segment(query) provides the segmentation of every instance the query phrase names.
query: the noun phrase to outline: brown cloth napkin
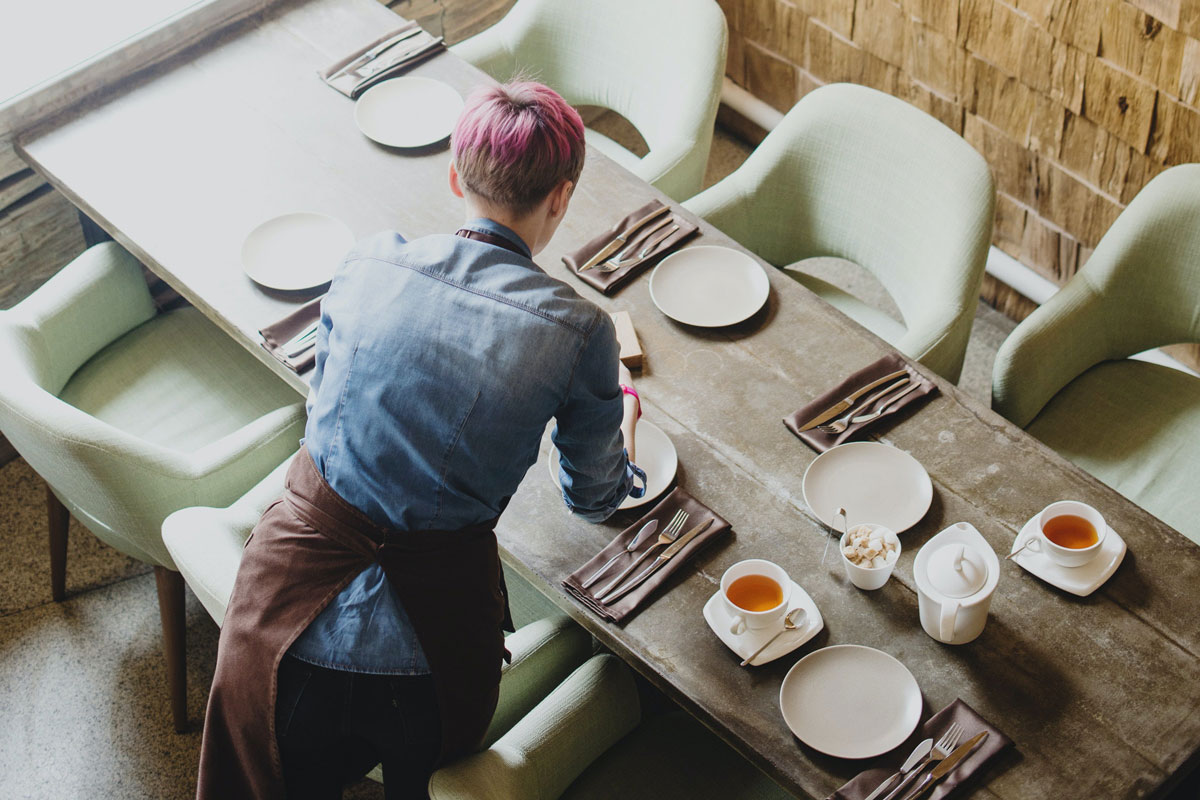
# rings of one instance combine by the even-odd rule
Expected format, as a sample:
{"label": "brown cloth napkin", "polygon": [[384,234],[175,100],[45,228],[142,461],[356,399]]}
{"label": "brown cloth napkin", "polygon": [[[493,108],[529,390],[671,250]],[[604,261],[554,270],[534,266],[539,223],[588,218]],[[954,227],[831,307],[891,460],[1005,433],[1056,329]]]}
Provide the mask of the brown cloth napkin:
{"label": "brown cloth napkin", "polygon": [[[920,374],[898,355],[890,354],[854,373],[838,384],[783,420],[785,426],[814,450],[823,452],[852,438],[868,427],[879,423],[909,405],[916,402],[937,391],[936,385]],[[834,405],[859,388],[900,369],[907,369],[911,381],[917,383],[919,387],[906,395],[875,420],[850,425],[840,434],[826,434],[814,428],[801,432],[799,428],[823,411]],[[857,414],[865,414],[873,411],[894,396],[889,393],[870,407],[858,409]],[[860,403],[884,387],[880,386],[858,399],[855,403]],[[845,411],[832,419],[844,417]]]}
{"label": "brown cloth napkin", "polygon": [[[666,225],[651,233],[650,229],[662,219],[656,218],[642,227],[618,253],[638,254],[651,242],[658,240],[651,251],[644,257],[637,257],[617,270],[605,273],[595,267],[579,274],[578,268],[636,222],[664,204],[658,200],[654,200],[632,212],[607,231],[591,240],[581,248],[563,257],[563,263],[582,280],[607,295],[615,293],[619,288],[655,263],[697,231],[697,226],[683,218],[681,214],[669,212]],[[661,236],[673,226],[678,226],[678,230],[662,239]]]}
{"label": "brown cloth napkin", "polygon": [[[958,722],[963,728],[960,745],[984,730],[989,732],[988,737],[923,797],[932,800],[944,798],[982,769],[1002,751],[1012,745],[1012,741],[959,698],[937,713],[915,731],[905,743],[883,756],[876,766],[864,771],[830,795],[826,800],[863,800],[883,781],[896,772],[918,743],[926,738],[933,738],[935,743],[953,723]],[[900,796],[907,793],[922,779],[918,776]]]}
{"label": "brown cloth napkin", "polygon": [[316,350],[315,346],[307,349],[292,359],[286,358],[281,346],[320,318],[320,305],[323,295],[306,303],[278,321],[259,330],[263,340],[261,344],[269,353],[286,366],[299,374],[306,371],[314,366]]}
{"label": "brown cloth napkin", "polygon": [[[647,598],[693,555],[710,541],[729,532],[732,528],[728,522],[698,501],[681,488],[677,487],[648,513],[622,532],[599,553],[562,582],[567,591],[588,608],[603,618],[619,624],[635,613]],[[610,605],[603,605],[596,601],[594,594],[604,588],[642,553],[657,543],[659,536],[679,508],[690,514],[679,535],[711,518],[715,522],[705,531],[696,537],[637,588]],[[621,551],[643,526],[654,518],[660,522],[654,535],[646,538],[632,554],[624,554],[614,562],[599,580],[586,590],[581,584],[614,555]],[[629,575],[628,579],[634,578],[667,547],[659,548]]]}
{"label": "brown cloth napkin", "polygon": [[362,56],[378,46],[406,35],[419,28],[418,23],[411,21],[358,49],[318,73],[322,81],[351,99],[356,99],[367,89],[382,81],[395,76],[415,65],[445,50],[443,39],[423,30],[399,42],[363,63],[355,65],[353,69],[342,72],[342,68],[355,62]]}

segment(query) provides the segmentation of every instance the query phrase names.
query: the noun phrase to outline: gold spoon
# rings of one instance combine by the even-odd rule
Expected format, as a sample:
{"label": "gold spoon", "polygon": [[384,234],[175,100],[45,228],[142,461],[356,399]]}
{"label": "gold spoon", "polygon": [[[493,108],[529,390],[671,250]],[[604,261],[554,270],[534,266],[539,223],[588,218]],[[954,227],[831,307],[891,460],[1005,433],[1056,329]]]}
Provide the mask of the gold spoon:
{"label": "gold spoon", "polygon": [[807,613],[805,609],[801,607],[797,607],[788,612],[784,620],[784,628],[778,632],[756,651],[751,655],[741,662],[739,666],[745,666],[764,651],[777,639],[785,632],[796,630],[800,621],[806,617]]}

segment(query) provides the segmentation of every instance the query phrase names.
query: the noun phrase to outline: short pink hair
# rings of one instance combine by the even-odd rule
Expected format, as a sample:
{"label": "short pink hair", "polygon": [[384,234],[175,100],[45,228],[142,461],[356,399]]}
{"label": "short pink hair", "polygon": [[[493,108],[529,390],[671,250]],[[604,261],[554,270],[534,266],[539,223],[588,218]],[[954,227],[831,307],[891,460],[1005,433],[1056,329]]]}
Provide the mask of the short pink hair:
{"label": "short pink hair", "polygon": [[577,111],[552,89],[540,83],[520,81],[475,90],[470,96],[452,134],[451,145],[455,166],[462,182],[469,191],[489,202],[522,214],[529,212],[565,179],[577,184],[585,160],[584,125]]}

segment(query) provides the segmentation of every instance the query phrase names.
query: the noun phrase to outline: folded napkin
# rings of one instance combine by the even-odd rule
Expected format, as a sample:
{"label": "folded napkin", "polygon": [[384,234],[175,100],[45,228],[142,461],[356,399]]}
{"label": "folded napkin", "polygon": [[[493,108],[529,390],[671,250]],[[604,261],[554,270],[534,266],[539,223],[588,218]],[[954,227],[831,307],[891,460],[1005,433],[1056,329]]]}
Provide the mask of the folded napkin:
{"label": "folded napkin", "polygon": [[[443,39],[420,29],[417,22],[409,22],[362,47],[323,70],[318,71],[318,76],[329,85],[351,99],[357,99],[364,91],[377,83],[395,76],[413,66],[445,50]],[[380,50],[381,46],[396,40],[393,46]],[[368,59],[362,57],[372,53]],[[343,70],[351,65],[351,69]]]}
{"label": "folded napkin", "polygon": [[[868,427],[880,423],[912,403],[920,401],[938,390],[934,383],[921,375],[898,355],[890,354],[856,372],[797,411],[783,419],[784,425],[808,445],[818,452],[823,452],[852,438]],[[908,393],[875,420],[849,425],[841,434],[826,434],[814,428],[801,432],[799,427],[862,387],[900,369],[908,370],[910,380],[917,384],[918,388]],[[889,393],[870,406],[857,410],[856,415],[870,413],[889,401],[894,395]],[[882,386],[858,398],[853,408],[883,388]],[[910,388],[911,384],[896,391],[900,392]],[[848,412],[844,412],[833,419],[838,419]]]}
{"label": "folded napkin", "polygon": [[[567,591],[588,608],[603,618],[619,624],[636,612],[646,599],[693,555],[713,539],[726,534],[731,530],[730,524],[678,486],[648,513],[622,532],[599,553],[562,582]],[[642,553],[656,544],[659,536],[679,508],[690,514],[680,533],[685,534],[695,526],[711,518],[715,522],[705,531],[696,537],[638,587],[610,605],[603,605],[596,601],[594,594],[604,588]],[[622,551],[640,528],[652,519],[659,520],[659,526],[654,535],[646,538],[633,553],[621,555],[591,588],[584,589],[581,584],[614,555]],[[660,547],[628,576],[627,580],[635,577],[667,547]]]}
{"label": "folded napkin", "polygon": [[[619,288],[655,263],[697,231],[697,225],[686,220],[680,213],[668,212],[668,222],[658,230],[650,231],[662,218],[657,218],[643,226],[618,253],[634,257],[617,270],[605,273],[595,267],[579,274],[578,268],[639,220],[664,205],[661,201],[654,200],[637,209],[621,220],[611,229],[591,240],[581,248],[563,257],[564,264],[582,280],[607,295],[615,293]],[[653,244],[652,249],[643,256],[639,255],[649,244]],[[664,236],[673,226],[679,227],[674,233]]]}
{"label": "folded napkin", "polygon": [[[937,741],[953,723],[958,722],[963,729],[960,745],[984,730],[990,734],[974,751],[933,787],[932,791],[922,796],[930,800],[944,798],[982,769],[1002,751],[1012,745],[1012,741],[959,698],[952,703],[937,713],[915,731],[905,743],[881,757],[875,766],[862,772],[829,796],[828,800],[863,800],[883,781],[897,771],[919,742],[927,738]],[[919,776],[905,790],[901,798],[920,781]]]}
{"label": "folded napkin", "polygon": [[263,340],[261,344],[269,353],[290,369],[301,374],[314,366],[315,362],[316,347],[310,347],[293,358],[288,358],[282,349],[283,345],[306,328],[317,322],[320,316],[320,305],[323,295],[306,303],[278,321],[259,330]]}

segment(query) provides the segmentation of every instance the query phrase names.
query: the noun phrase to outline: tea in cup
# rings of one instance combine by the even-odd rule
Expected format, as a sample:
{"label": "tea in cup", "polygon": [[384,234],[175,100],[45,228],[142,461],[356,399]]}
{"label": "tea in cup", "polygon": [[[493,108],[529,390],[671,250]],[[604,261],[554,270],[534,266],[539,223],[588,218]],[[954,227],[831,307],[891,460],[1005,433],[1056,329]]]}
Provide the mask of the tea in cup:
{"label": "tea in cup", "polygon": [[759,559],[751,559],[737,563],[726,570],[721,580],[721,593],[731,622],[730,632],[738,636],[750,628],[755,630],[778,626],[787,610],[790,597],[792,582],[783,569],[774,563]]}
{"label": "tea in cup", "polygon": [[1059,501],[1049,505],[1036,517],[1036,530],[1025,545],[1029,550],[1044,554],[1058,565],[1069,568],[1083,566],[1092,560],[1099,552],[1105,537],[1107,526],[1104,519],[1097,510],[1086,504],[1075,501]]}

